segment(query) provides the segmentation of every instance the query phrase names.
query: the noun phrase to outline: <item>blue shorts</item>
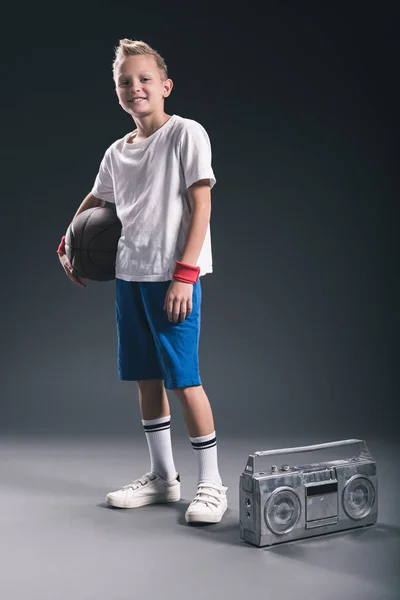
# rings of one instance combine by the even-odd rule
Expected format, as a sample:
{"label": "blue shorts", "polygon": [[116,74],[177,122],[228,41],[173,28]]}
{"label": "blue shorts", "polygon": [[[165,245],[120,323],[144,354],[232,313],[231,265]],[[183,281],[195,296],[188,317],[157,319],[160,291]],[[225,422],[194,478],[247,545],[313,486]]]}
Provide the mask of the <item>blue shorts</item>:
{"label": "blue shorts", "polygon": [[171,281],[151,282],[126,281],[116,278],[116,317],[118,344],[118,379],[133,381],[151,379],[163,379],[165,388],[171,389],[181,387],[202,385],[199,372],[198,354],[201,316],[201,301],[202,293],[200,279],[193,285],[192,302],[192,312],[181,322],[176,323],[168,321],[168,311],[163,309],[165,297]]}

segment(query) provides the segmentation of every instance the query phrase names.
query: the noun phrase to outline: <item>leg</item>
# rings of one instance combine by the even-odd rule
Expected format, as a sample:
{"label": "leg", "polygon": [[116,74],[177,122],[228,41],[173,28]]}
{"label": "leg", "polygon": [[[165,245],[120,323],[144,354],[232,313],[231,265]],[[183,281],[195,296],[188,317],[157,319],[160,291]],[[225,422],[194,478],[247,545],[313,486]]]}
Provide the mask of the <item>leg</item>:
{"label": "leg", "polygon": [[211,406],[202,386],[190,386],[181,388],[174,388],[174,391],[181,401],[185,421],[191,442],[196,455],[198,466],[198,487],[196,496],[189,506],[185,514],[186,522],[218,523],[227,509],[227,501],[226,492],[228,488],[223,485],[218,469],[217,450],[217,443]]}
{"label": "leg", "polygon": [[142,418],[144,420],[150,420],[171,415],[170,414],[170,408],[165,388],[163,379],[152,379],[148,380],[138,380],[137,382],[139,390],[139,401]]}
{"label": "leg", "polygon": [[173,390],[180,400],[182,406],[183,414],[189,436],[196,437],[208,435],[214,432],[214,423],[212,411],[208,398],[204,390],[203,386],[192,386],[190,387],[176,388]]}
{"label": "leg", "polygon": [[106,499],[107,503],[113,506],[121,508],[135,508],[149,504],[163,502],[174,502],[180,500],[180,478],[176,472],[173,458],[171,440],[169,404],[162,378],[150,380],[137,380],[139,391],[139,399],[142,416],[142,420],[150,453],[151,463],[150,472],[135,480],[118,490],[108,493]]}
{"label": "leg", "polygon": [[218,468],[217,453],[217,444],[212,411],[208,398],[202,386],[190,386],[181,388],[173,388],[181,402],[185,421],[191,443],[196,455],[198,463],[198,482],[205,481],[211,482],[217,485],[221,485],[222,483]]}
{"label": "leg", "polygon": [[150,454],[151,462],[151,466],[150,470],[168,481],[173,481],[176,477],[176,471],[172,451],[170,417],[170,408],[163,379],[153,379],[151,380],[138,380],[139,396],[139,400],[142,417],[142,422],[145,432]]}

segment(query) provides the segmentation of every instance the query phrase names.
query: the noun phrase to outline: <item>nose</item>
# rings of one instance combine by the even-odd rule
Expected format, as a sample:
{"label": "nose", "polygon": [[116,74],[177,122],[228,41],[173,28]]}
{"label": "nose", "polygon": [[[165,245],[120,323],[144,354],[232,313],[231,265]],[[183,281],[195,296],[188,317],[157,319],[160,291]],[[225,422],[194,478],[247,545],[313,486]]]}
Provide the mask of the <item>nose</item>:
{"label": "nose", "polygon": [[130,86],[129,90],[128,90],[130,98],[132,96],[140,96],[144,95],[141,89],[136,86]]}

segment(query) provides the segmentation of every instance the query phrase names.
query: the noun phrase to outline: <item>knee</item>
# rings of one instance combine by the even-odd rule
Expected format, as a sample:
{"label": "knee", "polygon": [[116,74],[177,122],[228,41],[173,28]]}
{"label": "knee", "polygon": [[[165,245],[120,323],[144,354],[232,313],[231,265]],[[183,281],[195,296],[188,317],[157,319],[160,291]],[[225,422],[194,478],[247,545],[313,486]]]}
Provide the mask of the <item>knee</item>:
{"label": "knee", "polygon": [[172,388],[172,390],[175,394],[180,400],[188,400],[203,386],[201,386],[195,385],[197,386],[187,386],[176,388]]}

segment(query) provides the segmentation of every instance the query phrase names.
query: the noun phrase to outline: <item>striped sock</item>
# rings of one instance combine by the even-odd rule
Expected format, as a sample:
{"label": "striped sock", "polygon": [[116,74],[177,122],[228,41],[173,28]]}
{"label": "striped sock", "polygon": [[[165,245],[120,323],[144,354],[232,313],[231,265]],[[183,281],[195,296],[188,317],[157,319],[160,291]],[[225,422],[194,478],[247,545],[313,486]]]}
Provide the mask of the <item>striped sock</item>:
{"label": "striped sock", "polygon": [[151,471],[157,474],[167,481],[173,481],[176,477],[176,471],[173,457],[171,439],[171,415],[166,416],[151,420],[142,420],[150,453],[151,463]]}
{"label": "striped sock", "polygon": [[198,464],[198,483],[205,481],[213,483],[217,485],[222,485],[222,481],[218,470],[217,449],[217,444],[215,431],[210,434],[198,437],[189,437],[196,455]]}

